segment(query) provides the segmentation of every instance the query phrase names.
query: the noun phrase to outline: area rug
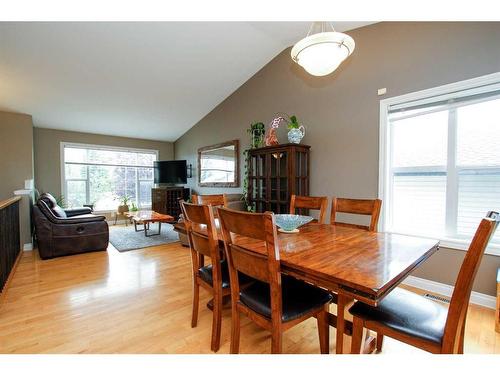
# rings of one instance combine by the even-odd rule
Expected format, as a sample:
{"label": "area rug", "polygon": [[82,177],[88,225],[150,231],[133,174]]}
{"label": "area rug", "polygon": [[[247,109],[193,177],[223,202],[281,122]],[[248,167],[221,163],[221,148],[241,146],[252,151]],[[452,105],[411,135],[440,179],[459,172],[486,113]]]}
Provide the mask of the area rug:
{"label": "area rug", "polygon": [[[109,236],[109,241],[118,251],[123,252],[148,247],[160,245],[177,241],[179,240],[178,235],[173,229],[172,225],[163,223],[161,227],[161,233],[162,234],[148,237],[145,236],[143,231],[136,232],[133,225],[123,226],[116,226],[110,225]],[[149,225],[151,233],[158,233],[158,223],[153,223]]]}

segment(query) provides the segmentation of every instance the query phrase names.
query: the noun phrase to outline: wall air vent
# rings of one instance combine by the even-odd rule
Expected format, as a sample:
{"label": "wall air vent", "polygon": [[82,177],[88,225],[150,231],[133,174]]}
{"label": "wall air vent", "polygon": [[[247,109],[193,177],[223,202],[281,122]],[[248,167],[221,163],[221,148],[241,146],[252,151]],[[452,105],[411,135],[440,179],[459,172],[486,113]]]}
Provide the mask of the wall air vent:
{"label": "wall air vent", "polygon": [[427,293],[423,295],[425,297],[432,300],[445,303],[450,303],[450,299],[445,297],[438,296],[431,294]]}

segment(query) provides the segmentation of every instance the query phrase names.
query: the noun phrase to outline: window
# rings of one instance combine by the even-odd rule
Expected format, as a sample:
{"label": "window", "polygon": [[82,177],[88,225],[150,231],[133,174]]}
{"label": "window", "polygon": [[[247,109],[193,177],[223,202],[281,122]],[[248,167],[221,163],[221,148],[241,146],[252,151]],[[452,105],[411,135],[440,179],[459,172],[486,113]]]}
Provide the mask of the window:
{"label": "window", "polygon": [[[489,76],[381,101],[381,162],[380,195],[384,201],[382,224],[385,231],[439,238],[444,245],[466,249],[482,217],[490,210],[500,211],[500,73]],[[492,248],[500,248],[500,233],[496,232],[491,241]]]}
{"label": "window", "polygon": [[116,210],[121,197],[127,196],[138,208],[146,208],[151,207],[151,189],[153,185],[153,162],[157,160],[157,150],[133,150],[122,148],[118,148],[61,143],[63,193],[68,207],[77,207],[86,204],[93,204],[96,211],[103,211]]}

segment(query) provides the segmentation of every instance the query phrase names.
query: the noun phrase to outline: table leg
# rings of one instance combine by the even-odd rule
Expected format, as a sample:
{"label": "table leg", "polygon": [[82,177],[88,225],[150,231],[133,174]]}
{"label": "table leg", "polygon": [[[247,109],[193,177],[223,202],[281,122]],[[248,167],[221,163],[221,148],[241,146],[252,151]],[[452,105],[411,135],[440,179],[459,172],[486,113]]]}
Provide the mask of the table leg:
{"label": "table leg", "polygon": [[354,300],[353,298],[346,296],[339,292],[338,294],[337,311],[336,346],[336,354],[344,354],[344,337],[346,321],[345,320],[345,315],[346,309]]}
{"label": "table leg", "polygon": [[145,236],[148,237],[159,235],[161,234],[161,222],[159,222],[159,228],[157,233],[151,233],[150,229],[150,225],[148,221],[147,227],[147,231],[145,226]]}
{"label": "table leg", "polygon": [[[137,229],[137,222],[136,220],[132,221],[134,222],[134,227],[136,232],[142,231],[142,229]],[[145,227],[145,224],[144,225]]]}

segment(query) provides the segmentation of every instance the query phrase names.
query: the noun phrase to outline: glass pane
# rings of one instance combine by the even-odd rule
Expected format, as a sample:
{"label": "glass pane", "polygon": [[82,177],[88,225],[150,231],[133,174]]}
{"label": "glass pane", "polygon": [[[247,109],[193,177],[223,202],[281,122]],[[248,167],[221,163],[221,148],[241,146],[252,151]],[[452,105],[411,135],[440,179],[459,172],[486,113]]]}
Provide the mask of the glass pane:
{"label": "glass pane", "polygon": [[66,202],[69,207],[81,207],[85,204],[87,204],[86,199],[86,181],[67,181],[67,192]]}
{"label": "glass pane", "polygon": [[116,167],[93,166],[89,166],[89,196],[91,204],[94,204],[94,210],[115,210],[118,205],[118,200],[116,195],[114,192],[115,184],[113,178],[113,172]]}
{"label": "glass pane", "polygon": [[90,199],[91,203],[95,205],[95,210],[116,210],[122,198],[126,196],[131,200],[136,202],[136,168],[130,168],[111,166],[89,166],[89,177]]}
{"label": "glass pane", "polygon": [[71,147],[65,147],[64,151],[65,155],[65,162],[74,162],[83,163],[87,162],[97,164],[126,165],[136,165],[153,166],[153,163],[156,159],[156,153],[143,153],[130,151],[112,150],[90,149]]}
{"label": "glass pane", "polygon": [[137,159],[138,165],[142,165],[145,166],[150,165],[152,166],[154,161],[156,161],[156,154],[150,154],[138,153],[137,155]]}
{"label": "glass pane", "polygon": [[392,221],[393,223],[392,229],[397,232],[439,236],[443,234],[445,229],[446,179],[446,173],[403,173],[405,174],[395,174],[393,183]]}
{"label": "glass pane", "polygon": [[138,168],[138,178],[141,180],[153,180],[153,168]]}
{"label": "glass pane", "polygon": [[140,207],[151,206],[152,202],[151,197],[151,190],[153,185],[153,181],[140,181],[139,183],[140,195],[139,205]]}
{"label": "glass pane", "polygon": [[136,202],[137,195],[136,190],[136,168],[125,168],[126,172],[126,175],[124,183],[125,189],[125,195],[130,199]]}
{"label": "glass pane", "polygon": [[417,117],[400,120],[395,121],[391,123],[393,146],[393,167],[411,167],[434,166],[445,166],[447,161],[447,140],[448,118],[448,111],[422,115]]}
{"label": "glass pane", "polygon": [[66,164],[65,167],[65,178],[68,179],[86,179],[87,177],[87,166],[83,165],[71,164]]}
{"label": "glass pane", "polygon": [[[500,212],[500,171],[476,170],[478,171],[464,171],[459,174],[459,189],[458,206],[457,233],[460,237],[471,238],[475,232],[482,218],[484,218],[488,211],[493,211]],[[500,234],[498,230],[491,240],[500,244]]]}
{"label": "glass pane", "polygon": [[82,163],[87,162],[87,151],[86,149],[76,148],[65,147],[64,150],[64,161],[67,162],[73,162]]}
{"label": "glass pane", "polygon": [[461,166],[500,166],[500,99],[485,102],[462,107],[457,109],[457,163]]}

